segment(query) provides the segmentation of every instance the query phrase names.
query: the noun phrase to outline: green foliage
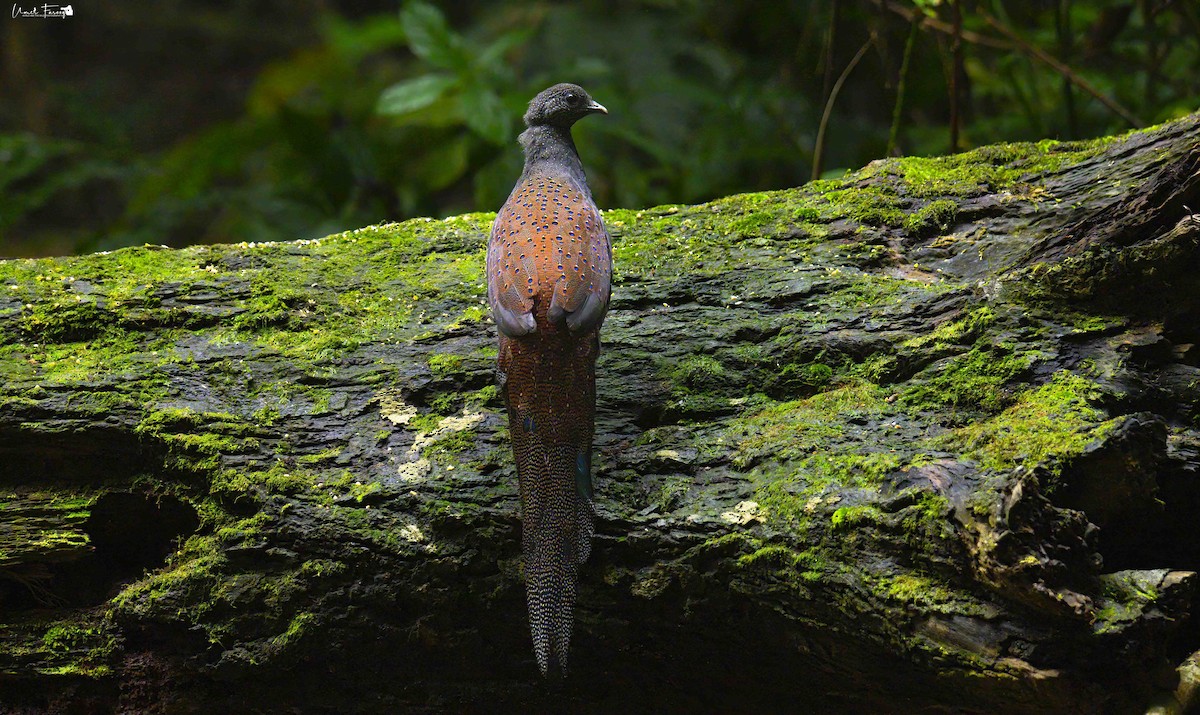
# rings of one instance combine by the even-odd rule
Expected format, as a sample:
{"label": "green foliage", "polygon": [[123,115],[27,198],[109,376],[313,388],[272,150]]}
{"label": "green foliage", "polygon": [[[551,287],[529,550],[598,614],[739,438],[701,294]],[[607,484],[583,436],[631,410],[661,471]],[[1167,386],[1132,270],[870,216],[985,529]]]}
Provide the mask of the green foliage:
{"label": "green foliage", "polygon": [[[514,94],[515,78],[505,61],[505,53],[527,40],[529,33],[524,29],[504,33],[485,46],[477,46],[450,28],[441,12],[431,5],[413,0],[406,4],[400,14],[409,47],[414,54],[437,71],[394,84],[381,94],[377,107],[379,114],[401,116],[432,108],[422,116],[406,116],[410,122],[435,126],[449,123],[462,125],[487,143],[503,144],[511,140],[515,106],[521,106]],[[505,90],[507,97],[502,97],[500,92]]]}
{"label": "green foliage", "polygon": [[[947,69],[949,4],[940,0],[853,4],[834,10],[835,2],[755,4],[636,2],[615,7],[598,3],[432,2],[406,0],[398,12],[338,16],[320,2],[272,19],[274,39],[265,41],[241,4],[209,12],[214,21],[198,28],[164,7],[157,55],[136,54],[135,71],[78,71],[78,66],[119,67],[133,56],[121,33],[145,35],[116,10],[97,9],[81,36],[49,61],[47,48],[14,50],[14,67],[40,68],[0,88],[0,120],[17,129],[0,136],[0,255],[128,246],[311,238],[388,220],[493,209],[503,201],[521,167],[516,138],[524,105],[536,91],[563,79],[580,82],[612,111],[611,116],[581,125],[576,137],[600,205],[632,207],[696,202],[748,190],[794,186],[804,182],[829,83],[868,36],[876,45],[842,88],[826,135],[824,166],[860,166],[882,155],[895,114],[899,148],[909,154],[942,154],[947,148]],[[1200,84],[1196,10],[1187,3],[1139,4],[1118,13],[1106,3],[1017,3],[963,4],[963,29],[989,41],[965,43],[961,141],[967,147],[1003,140],[1073,139],[1114,133],[1130,124],[1072,81],[1076,78],[1149,124],[1193,111]],[[957,166],[879,162],[878,170],[901,171],[907,188],[901,197],[839,184],[831,188],[830,211],[811,205],[791,219],[807,224],[837,213],[867,224],[897,226],[922,236],[946,230],[956,218],[944,198],[993,190],[1031,171],[1050,169],[1072,142],[1042,144],[1047,161],[1011,166],[1009,156],[967,152]],[[754,237],[777,218],[749,212],[729,224],[739,236]],[[1058,59],[1071,70],[1066,74],[1020,49],[998,26]],[[914,11],[941,22],[918,25],[904,78],[897,75]],[[194,37],[181,41],[176,26],[201,35],[209,51],[193,53]],[[100,36],[108,48],[100,58],[73,54],[93,51]],[[905,102],[894,105],[902,83]]]}
{"label": "green foliage", "polygon": [[424,75],[391,86],[381,94],[378,105],[378,113],[388,115],[402,115],[422,109],[434,103],[449,89],[455,85],[456,81],[454,77],[443,75]]}
{"label": "green foliage", "polygon": [[957,204],[950,200],[942,199],[933,201],[907,216],[904,221],[904,229],[913,235],[924,235],[939,231],[944,231],[950,228],[957,213]]}

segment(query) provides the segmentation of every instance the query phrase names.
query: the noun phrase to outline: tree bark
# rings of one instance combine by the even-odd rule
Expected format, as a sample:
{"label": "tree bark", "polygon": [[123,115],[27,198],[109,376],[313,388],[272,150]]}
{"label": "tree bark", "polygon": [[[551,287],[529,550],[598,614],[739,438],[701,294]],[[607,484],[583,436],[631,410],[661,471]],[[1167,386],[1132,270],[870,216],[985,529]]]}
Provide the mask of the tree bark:
{"label": "tree bark", "polygon": [[1190,704],[1200,633],[1193,621],[1200,550],[1192,518],[1200,501],[1200,217],[1200,114],[1103,141],[989,146],[953,157],[884,159],[842,179],[690,206],[606,212],[619,277],[602,337],[596,446],[597,540],[582,574],[570,679],[547,686],[533,663],[521,586],[516,481],[493,375],[495,332],[483,309],[483,255],[490,214],[369,227],[315,241],[163,249],[147,246],[84,257],[0,262],[0,706],[14,712],[493,712],[500,710],[595,712],[1135,712]]}

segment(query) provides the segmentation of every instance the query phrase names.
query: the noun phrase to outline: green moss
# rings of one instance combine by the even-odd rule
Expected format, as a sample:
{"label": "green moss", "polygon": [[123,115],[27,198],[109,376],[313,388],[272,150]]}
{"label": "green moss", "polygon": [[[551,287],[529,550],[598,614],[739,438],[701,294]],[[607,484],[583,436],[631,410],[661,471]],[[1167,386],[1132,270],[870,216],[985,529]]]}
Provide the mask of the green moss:
{"label": "green moss", "polygon": [[895,161],[895,166],[908,193],[917,197],[962,196],[980,195],[1012,181],[1015,176],[1004,166],[1018,156],[1014,155],[997,156],[993,153],[993,161],[980,161],[976,154],[969,159],[963,153],[955,157],[906,157]]}
{"label": "green moss", "polygon": [[[814,211],[821,221],[851,220],[867,226],[902,227],[911,233],[924,234],[948,228],[954,220],[958,204],[951,198],[1017,189],[1024,177],[1079,161],[1100,151],[1112,140],[1105,139],[1088,142],[995,145],[955,155],[936,157],[906,157],[877,161],[843,179],[813,181],[804,188],[810,196],[810,206],[793,208],[793,214],[812,222]],[[865,181],[880,175],[897,178],[876,183]],[[914,210],[913,199],[932,199]]]}
{"label": "green moss", "polygon": [[327,389],[316,389],[309,392],[309,396],[312,401],[312,410],[313,414],[323,414],[329,412],[333,393]]}
{"label": "green moss", "polygon": [[729,230],[744,237],[750,237],[762,235],[764,229],[776,223],[776,218],[772,213],[753,211],[735,218],[729,222]]}
{"label": "green moss", "polygon": [[406,424],[407,428],[412,431],[419,433],[424,432],[431,432],[435,430],[445,418],[441,415],[429,413],[424,414],[419,414],[411,418]]}
{"label": "green moss", "polygon": [[343,574],[347,571],[347,566],[343,562],[326,559],[314,559],[303,562],[298,572],[301,577],[321,579]]}
{"label": "green moss", "polygon": [[906,340],[902,346],[906,348],[923,348],[931,346],[964,345],[970,344],[983,335],[984,331],[996,323],[998,316],[991,306],[981,306],[972,309],[964,317],[942,323],[932,331]]}
{"label": "green moss", "polygon": [[235,316],[232,324],[235,329],[250,331],[269,326],[285,328],[294,327],[293,312],[307,301],[307,294],[296,286],[278,280],[278,276],[263,272],[256,275],[251,282],[250,297],[242,304],[242,311]]}
{"label": "green moss", "polygon": [[271,523],[274,516],[265,511],[261,511],[253,516],[228,522],[216,530],[215,535],[220,545],[239,545],[247,542],[251,542],[261,537],[263,528]]}
{"label": "green moss", "polygon": [[70,529],[63,530],[49,529],[36,531],[36,536],[27,542],[28,547],[43,551],[72,550],[79,549],[87,546],[91,542],[86,532]]}
{"label": "green moss", "polygon": [[475,443],[475,435],[469,431],[456,431],[446,436],[441,437],[427,444],[422,450],[422,454],[431,459],[442,462],[452,463],[457,460],[451,458],[472,448]]}
{"label": "green moss", "polygon": [[939,282],[930,283],[852,269],[829,268],[827,274],[841,283],[823,302],[823,308],[856,313],[868,308],[885,309],[899,305],[906,305],[931,294],[939,293],[949,289],[946,284]]}
{"label": "green moss", "polygon": [[771,385],[775,390],[797,394],[806,394],[816,392],[829,385],[833,379],[834,371],[832,367],[818,362],[799,364],[785,364],[780,368],[771,381]]}
{"label": "green moss", "polygon": [[887,394],[877,385],[863,381],[852,381],[821,393],[799,400],[772,403],[766,407],[734,421],[731,432],[743,435],[734,448],[733,463],[745,469],[768,455],[779,461],[795,460],[806,457],[842,435],[849,420],[878,414],[886,408]]}
{"label": "green moss", "polygon": [[910,572],[880,578],[872,584],[877,592],[892,600],[907,604],[915,605],[930,611],[956,614],[971,613],[979,608],[962,602],[968,598],[951,588],[946,584],[923,574]]}
{"label": "green moss", "polygon": [[904,219],[902,204],[893,187],[885,185],[866,185],[848,180],[812,181],[807,187],[816,194],[814,202],[823,220],[850,219],[869,226],[900,226]]}
{"label": "green moss", "polygon": [[329,497],[323,501],[327,504],[332,504],[335,497],[348,496],[353,498],[355,502],[360,504],[374,495],[381,493],[384,489],[383,485],[376,481],[365,480],[360,476],[348,470],[344,470],[339,474],[329,476],[317,481],[312,485],[312,489],[321,491]]}
{"label": "green moss", "polygon": [[466,394],[463,399],[464,406],[473,407],[480,407],[485,405],[489,405],[498,407],[502,405],[502,399],[499,387],[493,383],[478,390]]}
{"label": "green moss", "polygon": [[680,360],[666,371],[667,377],[675,384],[697,389],[709,388],[723,380],[726,374],[726,369],[722,364],[710,355],[689,355]]}
{"label": "green moss", "polygon": [[296,463],[303,465],[314,465],[335,460],[341,454],[344,449],[344,445],[337,445],[313,454],[307,454],[296,457]]}
{"label": "green moss", "polygon": [[273,648],[281,649],[295,645],[297,641],[311,631],[313,626],[317,621],[317,615],[311,612],[302,612],[295,615],[289,622],[286,630],[273,638],[271,644]]}
{"label": "green moss", "polygon": [[259,448],[258,427],[235,415],[224,413],[197,412],[187,408],[164,408],[147,413],[135,428],[135,432],[143,437],[155,440],[167,446],[169,452],[168,461],[174,467],[196,471],[212,470],[218,468],[221,455],[254,452]]}
{"label": "green moss", "polygon": [[[879,486],[886,475],[898,469],[901,462],[899,455],[888,453],[858,454],[852,445],[846,445],[845,452],[820,451],[781,472],[771,471],[765,472],[756,491],[756,498],[770,516],[771,520],[795,528],[803,528],[808,524],[810,517],[822,504],[826,495],[835,495],[845,490],[874,488]],[[859,512],[857,506],[853,506],[836,519],[833,525],[839,527],[847,517],[866,516],[866,512]]]}
{"label": "green moss", "polygon": [[1106,332],[1122,328],[1128,324],[1128,319],[1120,316],[1110,315],[1101,315],[1082,313],[1065,316],[1070,319],[1071,330],[1072,334],[1081,335]]}
{"label": "green moss", "polygon": [[463,371],[464,360],[461,355],[453,354],[446,354],[434,353],[429,356],[428,363],[432,374],[440,376]]}
{"label": "green moss", "polygon": [[68,664],[66,665],[51,667],[40,667],[36,669],[38,673],[51,676],[78,676],[98,678],[102,678],[111,675],[113,671],[111,667],[104,665],[93,666],[78,664]]}
{"label": "green moss", "polygon": [[977,408],[993,411],[1012,401],[1006,390],[1006,385],[1028,369],[1035,359],[1035,353],[1016,352],[1010,347],[1002,345],[991,346],[981,343],[968,352],[926,371],[933,374],[923,379],[919,376],[900,395],[902,403],[918,410],[931,410],[946,406]]}
{"label": "green moss", "polygon": [[852,527],[862,523],[878,521],[883,512],[873,505],[854,505],[837,508],[831,515],[830,520],[831,525],[835,530]]}
{"label": "green moss", "polygon": [[252,418],[264,427],[271,427],[278,423],[281,417],[281,414],[278,408],[272,405],[264,405],[258,409],[252,414]]}
{"label": "green moss", "polygon": [[900,175],[909,194],[917,197],[968,196],[1011,189],[1025,177],[1036,173],[1056,170],[1067,164],[1075,163],[1100,151],[1111,142],[1112,137],[1084,142],[1065,142],[1047,141],[1036,144],[1022,143],[992,145],[972,151],[941,157],[908,157],[890,160],[882,170],[894,171]]}
{"label": "green moss", "polygon": [[430,401],[430,407],[434,413],[445,414],[449,414],[458,411],[465,403],[464,396],[459,393],[451,391],[438,394]]}
{"label": "green moss", "polygon": [[744,264],[745,258],[752,255],[756,263],[785,266],[787,253],[812,245],[825,230],[815,222],[818,215],[806,188],[732,196],[694,207],[663,206],[641,211],[615,210],[605,212],[604,220],[613,236],[614,263],[620,266],[622,276],[696,276],[717,275]]}
{"label": "green moss", "polygon": [[1043,464],[1053,474],[1065,460],[1082,452],[1088,444],[1101,436],[1112,424],[1092,403],[1100,394],[1098,387],[1091,381],[1061,370],[1046,385],[1023,392],[1013,405],[995,417],[959,428],[933,441],[933,446],[958,451],[987,470],[1004,471],[1019,465],[1030,467]]}
{"label": "green moss", "polygon": [[686,494],[691,485],[691,479],[686,477],[668,477],[663,482],[657,493],[650,499],[651,503],[655,504],[660,512],[668,513],[675,509]]}
{"label": "green moss", "polygon": [[801,464],[801,469],[815,482],[825,481],[845,485],[868,486],[881,484],[885,476],[897,470],[902,462],[896,454],[884,452],[867,452],[865,453],[830,454],[816,454],[804,460]]}
{"label": "green moss", "polygon": [[301,493],[310,489],[318,479],[317,475],[307,472],[302,468],[290,467],[282,460],[277,460],[268,470],[258,470],[250,468],[221,470],[212,476],[209,484],[211,493],[237,496],[255,494],[259,489],[269,493],[292,494]]}
{"label": "green moss", "polygon": [[[215,534],[191,536],[180,550],[169,558],[165,568],[130,584],[108,603],[115,613],[153,620],[166,618],[189,625],[205,625],[206,617],[214,609],[213,592],[220,581],[227,562],[220,545],[222,537]],[[213,640],[219,638],[219,632],[207,627]]]}
{"label": "green moss", "polygon": [[912,235],[928,235],[935,232],[945,231],[953,224],[957,214],[957,203],[947,199],[939,199],[929,203],[904,218],[903,228]]}
{"label": "green moss", "polygon": [[86,301],[59,300],[34,303],[22,313],[21,329],[32,340],[51,342],[74,342],[87,340],[96,336],[117,323],[119,319],[115,312],[100,307],[93,301]]}
{"label": "green moss", "polygon": [[771,571],[777,576],[781,576],[788,580],[797,580],[801,583],[813,583],[821,580],[827,567],[826,561],[819,551],[813,548],[798,551],[790,547],[781,545],[770,545],[759,548],[751,553],[740,556],[737,560],[738,565],[744,568],[767,569]]}
{"label": "green moss", "polygon": [[43,644],[46,649],[52,652],[62,653],[90,647],[100,634],[101,630],[99,626],[89,624],[84,626],[73,622],[60,622],[50,627],[43,636]]}
{"label": "green moss", "polygon": [[1102,587],[1102,597],[1095,612],[1093,626],[1094,632],[1100,634],[1118,631],[1125,627],[1139,622],[1147,608],[1151,608],[1160,595],[1158,588],[1163,572],[1149,571],[1121,571],[1100,576]]}
{"label": "green moss", "polygon": [[940,530],[944,525],[945,519],[951,508],[949,501],[945,496],[932,491],[925,491],[920,494],[915,504],[905,509],[905,515],[901,522],[906,531],[917,534],[918,538],[925,536],[927,531],[934,529]]}
{"label": "green moss", "polygon": [[112,624],[104,619],[102,614],[92,609],[85,609],[62,619],[62,610],[48,611],[44,615],[54,615],[54,620],[43,621],[37,613],[16,613],[12,619],[0,625],[0,630],[6,637],[6,666],[22,661],[29,664],[32,670],[40,674],[54,676],[68,675],[85,678],[102,678],[112,674],[112,668],[121,647]]}

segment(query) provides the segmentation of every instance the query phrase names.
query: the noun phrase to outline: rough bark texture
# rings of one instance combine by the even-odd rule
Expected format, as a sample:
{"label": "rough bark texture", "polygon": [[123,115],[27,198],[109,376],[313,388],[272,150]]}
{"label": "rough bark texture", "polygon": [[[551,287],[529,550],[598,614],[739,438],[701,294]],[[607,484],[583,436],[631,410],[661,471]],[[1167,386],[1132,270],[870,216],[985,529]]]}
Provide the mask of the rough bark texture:
{"label": "rough bark texture", "polygon": [[607,212],[618,276],[599,366],[596,460],[598,535],[582,577],[571,679],[552,688],[541,680],[532,659],[521,587],[516,483],[493,374],[495,336],[482,305],[486,215],[372,227],[310,242],[161,249],[146,247],[84,257],[0,262],[0,710],[16,712],[491,712],[506,708],[576,712],[1138,712],[1155,703],[1178,709],[1195,681],[1197,579],[1200,436],[1200,217],[1200,114],[1150,130],[1100,141],[992,146],[948,158],[881,160],[844,179],[691,206]]}

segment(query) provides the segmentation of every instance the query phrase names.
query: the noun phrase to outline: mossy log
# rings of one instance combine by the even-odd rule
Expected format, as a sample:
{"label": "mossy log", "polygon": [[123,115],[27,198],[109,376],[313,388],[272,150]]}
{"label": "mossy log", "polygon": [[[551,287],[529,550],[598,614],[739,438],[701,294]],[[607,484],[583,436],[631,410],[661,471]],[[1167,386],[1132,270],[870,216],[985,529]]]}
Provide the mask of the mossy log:
{"label": "mossy log", "polygon": [[1200,216],[1200,114],[1108,140],[989,146],[953,157],[880,160],[842,179],[694,205],[606,212],[618,277],[603,334],[595,463],[599,532],[582,577],[570,679],[548,687],[532,662],[521,580],[517,491],[494,374],[495,332],[484,307],[484,249],[490,214],[369,227],[317,240],[166,249],[149,246],[80,257],[0,262],[0,706],[7,712],[541,712],[1136,712],[1187,707],[1195,671],[1200,443]]}

